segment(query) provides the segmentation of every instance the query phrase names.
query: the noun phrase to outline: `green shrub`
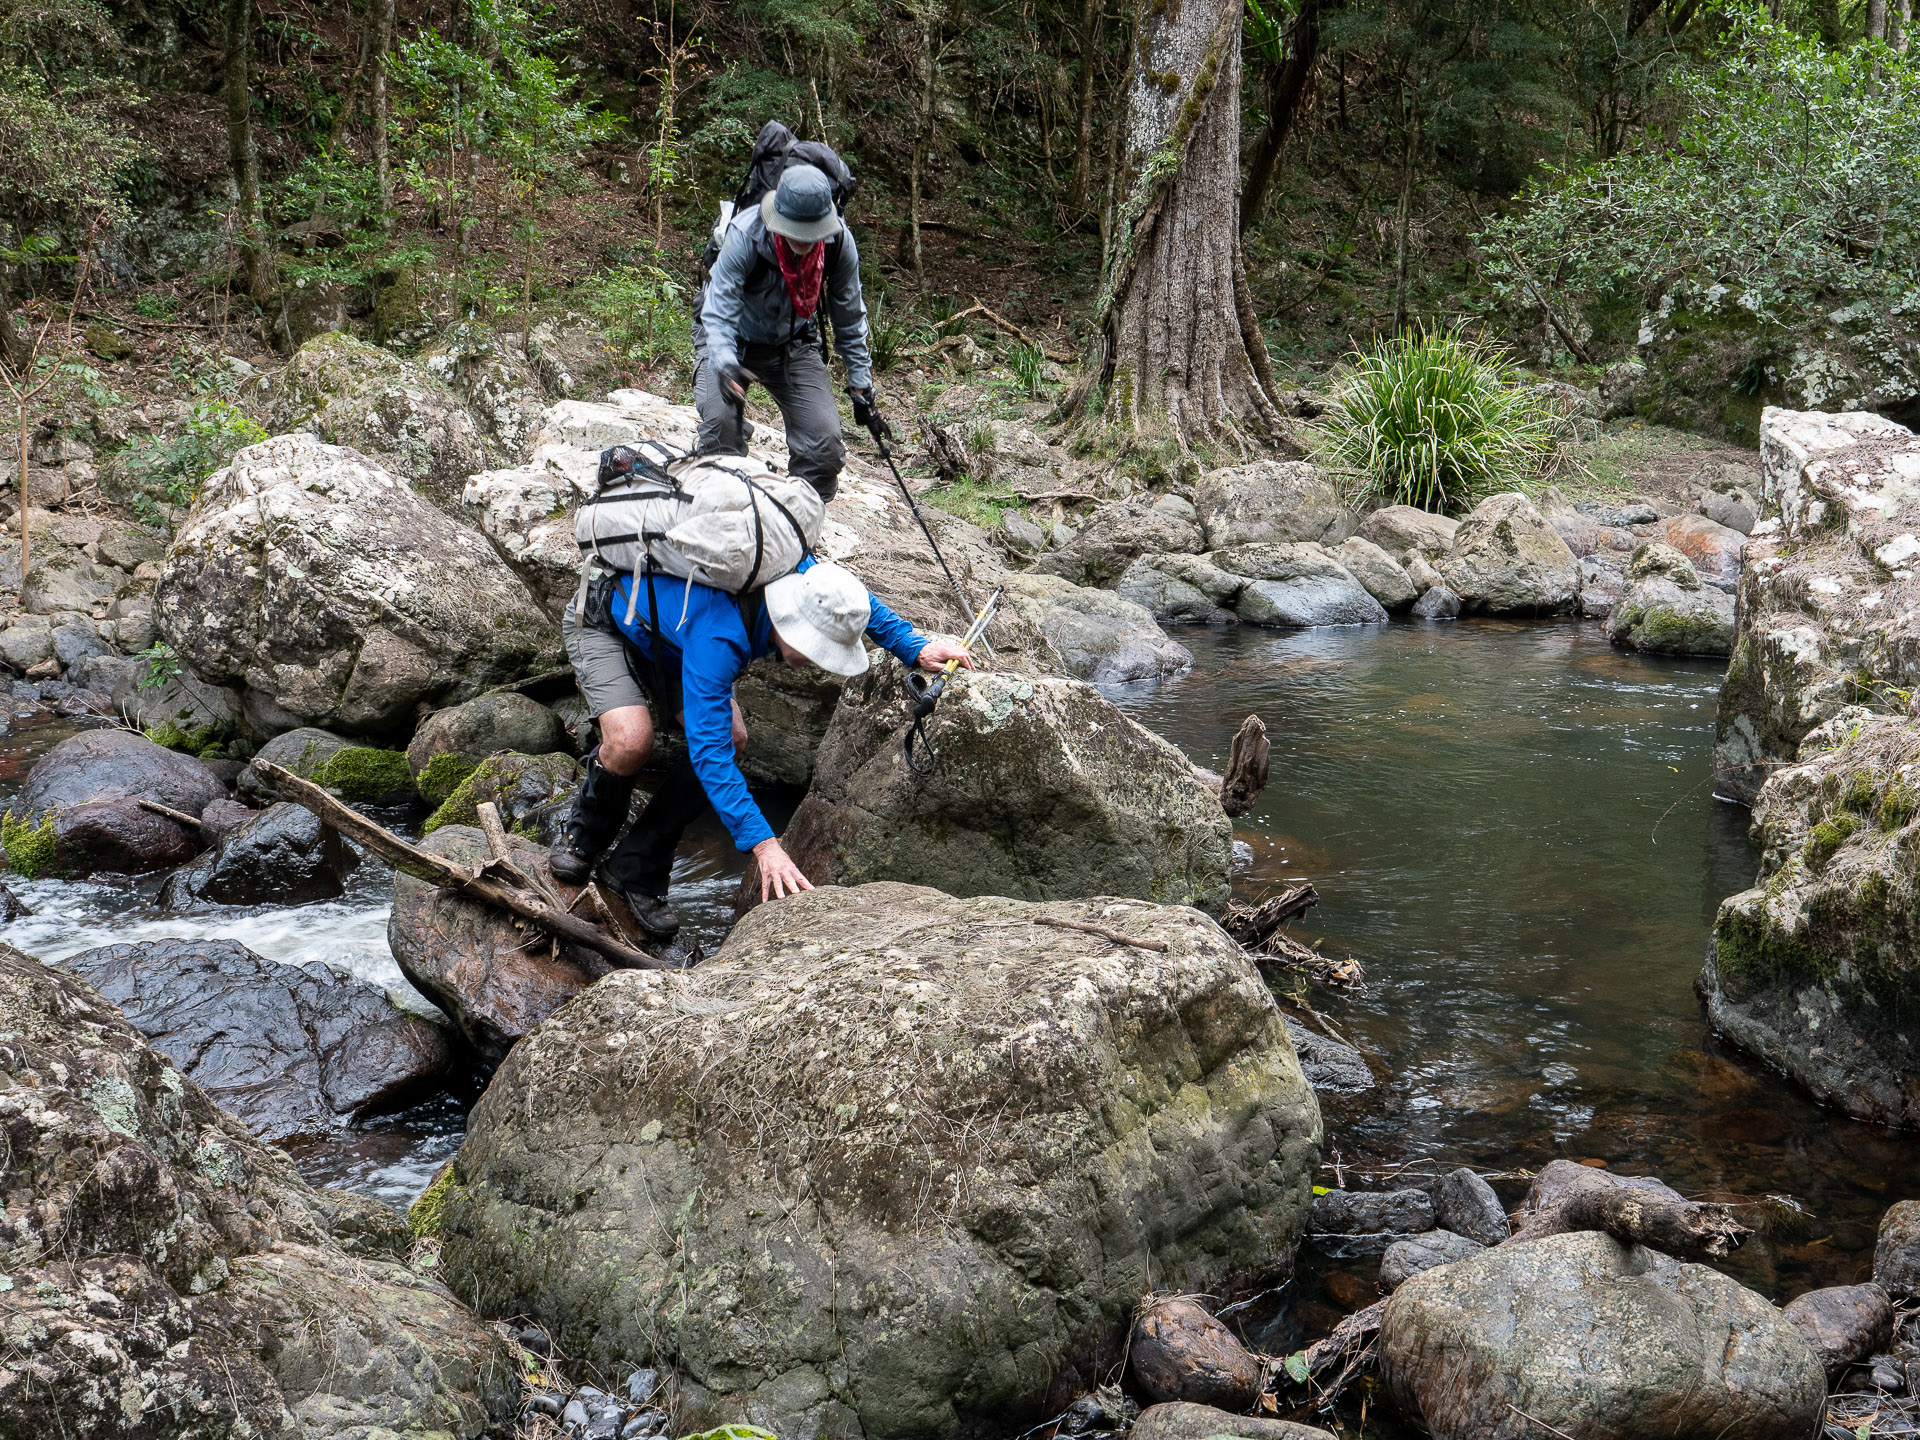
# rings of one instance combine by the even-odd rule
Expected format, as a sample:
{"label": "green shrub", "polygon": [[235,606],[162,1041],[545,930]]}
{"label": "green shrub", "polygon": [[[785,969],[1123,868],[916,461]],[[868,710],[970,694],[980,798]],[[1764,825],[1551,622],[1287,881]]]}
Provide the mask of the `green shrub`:
{"label": "green shrub", "polygon": [[432,757],[428,763],[414,778],[415,789],[424,803],[436,808],[444,804],[465,779],[477,768],[476,764],[451,753],[443,753]]}
{"label": "green shrub", "polygon": [[1023,392],[1031,399],[1039,399],[1042,392],[1042,373],[1045,357],[1039,346],[1021,343],[1016,343],[1008,352],[1010,364]]}
{"label": "green shrub", "polygon": [[1436,512],[1465,511],[1481,496],[1512,488],[1539,471],[1553,453],[1559,418],[1541,393],[1523,386],[1497,351],[1452,329],[1409,333],[1350,357],[1317,432],[1326,451],[1358,480],[1365,495]]}
{"label": "green shrub", "polygon": [[59,873],[55,867],[57,845],[51,813],[45,814],[36,825],[31,816],[19,818],[9,809],[0,818],[0,846],[12,871],[23,878],[30,880]]}
{"label": "green shrub", "polygon": [[349,801],[369,802],[412,789],[413,777],[404,752],[349,745],[337,752],[311,776],[314,781]]}
{"label": "green shrub", "polygon": [[647,366],[666,359],[684,365],[692,358],[684,289],[668,272],[653,260],[648,246],[639,257],[592,278],[580,288],[579,296],[605,324],[608,343],[623,362]]}

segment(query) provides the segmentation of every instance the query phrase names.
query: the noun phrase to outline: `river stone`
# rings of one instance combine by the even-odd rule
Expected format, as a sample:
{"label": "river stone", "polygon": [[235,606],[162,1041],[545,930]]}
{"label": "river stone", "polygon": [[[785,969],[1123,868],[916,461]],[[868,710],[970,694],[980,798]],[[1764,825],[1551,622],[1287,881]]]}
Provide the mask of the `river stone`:
{"label": "river stone", "polygon": [[[1225,903],[1232,830],[1215,792],[1205,788],[1180,750],[1138,724],[1083,681],[962,671],[925,727],[939,759],[928,777],[909,771],[902,752],[902,719],[908,699],[903,670],[888,663],[850,680],[816,760],[813,784],[782,837],[785,848],[815,884],[857,884],[876,879],[935,884],[954,895],[1005,895],[1036,900],[1101,895],[1147,897],[1216,910]],[[751,869],[742,893],[747,904],[758,898]]]}
{"label": "river stone", "polygon": [[1162,679],[1192,668],[1193,654],[1167,637],[1148,609],[1112,592],[1078,586],[1055,576],[1037,574],[1009,576],[1005,583],[1007,602],[1045,635],[1059,654],[1069,674],[1098,685]]}
{"label": "river stone", "polygon": [[1391,1397],[1438,1440],[1536,1440],[1548,1428],[1577,1437],[1742,1435],[1750,1440],[1802,1440],[1817,1430],[1827,1391],[1821,1364],[1797,1329],[1763,1298],[1707,1266],[1685,1263],[1591,1230],[1496,1247],[1411,1277],[1397,1288],[1385,1310],[1378,1364]]}
{"label": "river stone", "polygon": [[8,1138],[7,1333],[19,1359],[0,1391],[0,1435],[106,1440],[108,1436],[303,1437],[307,1440],[360,1440],[376,1434],[417,1434],[471,1440],[511,1428],[518,1381],[514,1357],[439,1284],[389,1258],[394,1226],[369,1224],[378,1202],[310,1188],[284,1153],[262,1143],[177,1069],[81,977],[0,946],[1,1126]]}
{"label": "river stone", "polygon": [[582,765],[570,755],[558,752],[536,756],[504,752],[487,758],[460,780],[425,823],[425,833],[431,834],[448,825],[478,826],[478,806],[489,801],[497,807],[504,827],[543,846],[551,844],[571,810],[573,794],[582,777]]}
{"label": "river stone", "polygon": [[1367,589],[1370,594],[1389,612],[1405,609],[1413,604],[1420,593],[1404,568],[1380,547],[1358,536],[1350,536],[1329,552],[1334,559]]}
{"label": "river stone", "polygon": [[337,897],[345,893],[345,879],[358,864],[358,856],[339,834],[302,806],[285,801],[248,817],[211,850],[167,878],[158,900],[162,910],[180,910],[202,905],[298,905]]}
{"label": "river stone", "polygon": [[534,755],[566,750],[569,738],[562,722],[552,709],[518,692],[509,691],[483,696],[433,713],[422,723],[407,748],[408,765],[417,777],[436,755],[448,754],[470,766],[502,750]]}
{"label": "river stone", "polygon": [[1253,1406],[1263,1388],[1264,1368],[1223,1323],[1191,1300],[1172,1296],[1143,1309],[1134,1322],[1127,1349],[1128,1375],[1133,1389],[1152,1403],[1184,1401],[1240,1412]]}
{"label": "river stone", "polygon": [[1460,597],[1465,612],[1500,614],[1561,614],[1576,607],[1580,575],[1578,559],[1527,498],[1519,493],[1506,493],[1482,501],[1460,524],[1452,548],[1438,568],[1449,589]]}
{"label": "river stone", "polygon": [[22,818],[52,815],[56,869],[77,876],[102,871],[131,875],[176,866],[191,858],[200,848],[198,832],[137,805],[142,798],[197,817],[209,802],[225,796],[225,788],[200,760],[162,747],[142,735],[119,729],[100,729],[68,737],[34,764],[14,808]]}
{"label": "river stone", "polygon": [[90,659],[113,654],[112,648],[103,641],[95,624],[91,620],[74,619],[55,626],[52,632],[52,647],[54,656],[71,676],[81,670]]}
{"label": "river stone", "polygon": [[1411,1276],[1479,1253],[1485,1245],[1448,1229],[1436,1229],[1394,1241],[1382,1254],[1379,1284],[1383,1291],[1391,1292]]}
{"label": "river stone", "polygon": [[[354,742],[334,733],[314,727],[301,727],[278,735],[266,742],[253,756],[253,760],[275,764],[302,778],[314,779],[324,771],[329,761],[342,750],[353,747]],[[236,782],[236,791],[245,798],[270,802],[277,794],[263,780],[250,761]]]}
{"label": "river stone", "polygon": [[394,476],[355,452],[295,434],[246,448],[209,480],[171,549],[155,591],[155,624],[189,670],[208,683],[244,689],[286,722],[372,734],[410,725],[419,708],[456,704],[482,691],[562,664],[558,635],[526,589],[482,536],[450,520]]}
{"label": "river stone", "polygon": [[1580,560],[1580,614],[1585,618],[1607,619],[1611,614],[1626,583],[1622,568],[1598,557],[1587,557]]}
{"label": "river stone", "polygon": [[52,615],[68,612],[89,612],[95,605],[111,600],[121,577],[110,567],[98,565],[77,551],[56,545],[36,554],[20,591],[21,608],[31,615]]}
{"label": "river stone", "polygon": [[1194,504],[1204,531],[1204,543],[1191,548],[1213,550],[1248,544],[1282,544],[1292,542],[1324,542],[1333,546],[1354,532],[1356,524],[1327,473],[1308,461],[1264,461],[1207,472],[1196,487]]}
{"label": "river stone", "polygon": [[[232,833],[260,812],[236,800],[222,798],[212,801],[200,814],[200,841],[212,848],[217,848]],[[220,762],[238,768],[238,762]],[[209,762],[209,770],[215,766]]]}
{"label": "river stone", "polygon": [[1523,1204],[1514,1217],[1513,1242],[1528,1241],[1570,1231],[1561,1213],[1567,1201],[1582,1189],[1620,1187],[1640,1191],[1661,1203],[1680,1203],[1685,1198],[1657,1178],[1650,1176],[1624,1176],[1563,1159],[1550,1162],[1535,1175]]}
{"label": "river stone", "polygon": [[301,431],[330,446],[348,447],[410,484],[436,505],[456,511],[468,477],[490,468],[503,458],[459,399],[443,381],[418,364],[346,334],[327,333],[304,343],[274,377],[268,421],[276,437]]}
{"label": "river stone", "polygon": [[128,673],[118,678],[110,694],[116,710],[144,730],[157,731],[172,726],[191,748],[198,749],[225,741],[241,731],[245,723],[239,699],[231,690],[207,685],[183,671],[160,680],[147,674],[147,663],[135,659]]}
{"label": "river stone", "polygon": [[1275,1419],[1232,1414],[1209,1406],[1182,1402],[1151,1405],[1142,1411],[1130,1432],[1130,1440],[1210,1440],[1214,1437],[1229,1437],[1233,1440],[1335,1440],[1330,1432],[1314,1427]]}
{"label": "river stone", "polygon": [[1905,1298],[1920,1291],[1920,1200],[1901,1200],[1889,1207],[1880,1221],[1873,1263],[1872,1279],[1892,1296]]}
{"label": "river stone", "polygon": [[267,960],[233,940],[195,939],[118,944],[87,951],[60,962],[95,986],[157,1050],[264,1141],[278,1144],[296,1136],[329,1133],[345,1122],[409,1102],[444,1082],[452,1066],[452,1050],[443,1028],[394,1006],[383,990],[316,961],[300,967]]}
{"label": "river stone", "polygon": [[1681,515],[1668,518],[1662,526],[1667,544],[1686,555],[1704,582],[1731,594],[1738,586],[1746,534],[1701,515]]}
{"label": "river stone", "polygon": [[1637,549],[1625,571],[1623,586],[1607,620],[1608,636],[1614,643],[1649,654],[1723,656],[1731,653],[1735,622],[1735,597],[1722,590],[1703,585],[1690,559],[1678,549],[1660,542],[1648,542]]}
{"label": "river stone", "polygon": [[1358,535],[1404,563],[1409,556],[1419,555],[1431,563],[1446,555],[1452,547],[1461,521],[1406,505],[1392,505],[1369,513],[1359,522]]}
{"label": "river stone", "polygon": [[1327,550],[1316,544],[1252,544],[1214,552],[1206,558],[1225,572],[1246,577],[1248,582],[1237,598],[1235,608],[1242,621],[1256,625],[1297,628],[1331,625],[1383,623],[1389,618],[1384,608]]}
{"label": "river stone", "polygon": [[1432,1193],[1437,1226],[1483,1245],[1499,1244],[1509,1237],[1510,1228],[1506,1212],[1497,1194],[1485,1179],[1469,1168],[1461,1167],[1442,1177]]}
{"label": "river stone", "polygon": [[[409,982],[445,1013],[466,1044],[486,1063],[498,1064],[523,1036],[593,982],[607,967],[597,957],[563,944],[557,954],[544,940],[529,945],[529,934],[499,909],[463,897],[397,871],[387,937],[391,952]],[[489,854],[483,832],[470,826],[448,825],[422,839],[421,848],[464,865],[482,865]],[[579,891],[554,879],[547,866],[545,849],[509,833],[509,849],[515,862],[569,903]]]}
{"label": "river stone", "polygon": [[1443,584],[1436,584],[1423,592],[1410,611],[1412,617],[1418,619],[1455,619],[1460,615],[1462,607],[1460,598]]}
{"label": "river stone", "polygon": [[[1027,1427],[1057,1414],[1120,1361],[1131,1312],[1148,1285],[1189,1293],[1286,1259],[1301,1232],[1320,1133],[1317,1107],[1293,1057],[1278,1010],[1250,960],[1206,917],[1179,907],[1109,900],[1032,905],[995,896],[963,900],[917,886],[877,884],[803,892],[746,914],[714,957],[686,972],[623,970],[607,976],[513,1049],[475,1109],[454,1166],[440,1235],[443,1271],[492,1313],[532,1316],[566,1354],[611,1376],[670,1357],[682,1378],[676,1431],[743,1419],[779,1434],[955,1436],[979,1426]],[[1171,946],[1164,955],[1033,922],[1042,915],[1093,921]]]}
{"label": "river stone", "polygon": [[1336,1189],[1314,1196],[1310,1219],[1311,1230],[1317,1234],[1418,1234],[1435,1228],[1433,1199],[1424,1191],[1410,1188],[1387,1192],[1359,1192]]}
{"label": "river stone", "polygon": [[1034,573],[1055,575],[1079,585],[1111,586],[1139,556],[1150,554],[1195,553],[1205,548],[1200,525],[1190,518],[1158,509],[1143,497],[1103,505],[1094,511],[1064,548],[1049,552],[1034,564]]}
{"label": "river stone", "polygon": [[1351,1095],[1371,1089],[1376,1083],[1364,1056],[1357,1050],[1310,1029],[1288,1014],[1285,1018],[1290,1037],[1304,1073],[1316,1094]]}
{"label": "river stone", "polygon": [[1847,1367],[1885,1349],[1892,1341],[1894,1314],[1888,1294],[1879,1285],[1873,1283],[1822,1288],[1804,1293],[1782,1307],[1784,1315],[1799,1329],[1823,1364],[1829,1380],[1837,1380]]}
{"label": "river stone", "polygon": [[1244,577],[1231,576],[1199,556],[1181,555],[1143,556],[1131,564],[1114,588],[1118,596],[1146,608],[1161,624],[1237,624],[1231,606],[1247,583]]}
{"label": "river stone", "polygon": [[23,614],[11,618],[0,634],[0,660],[15,672],[22,674],[52,658],[52,625],[44,616]]}

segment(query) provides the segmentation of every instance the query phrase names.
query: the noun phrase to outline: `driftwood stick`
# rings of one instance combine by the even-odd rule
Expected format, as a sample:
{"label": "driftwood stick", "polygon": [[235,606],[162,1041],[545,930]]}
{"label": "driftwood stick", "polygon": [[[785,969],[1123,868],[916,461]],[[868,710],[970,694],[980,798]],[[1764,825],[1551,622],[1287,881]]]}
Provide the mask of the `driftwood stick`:
{"label": "driftwood stick", "polygon": [[1048,359],[1063,364],[1074,363],[1078,357],[1070,354],[1058,353],[1047,349],[1043,343],[1032,338],[1021,328],[982,303],[976,297],[972,306],[949,319],[956,320],[978,315],[1023,343],[1039,351]]}
{"label": "driftwood stick", "polygon": [[[1323,1403],[1333,1400],[1364,1371],[1376,1347],[1388,1300],[1384,1299],[1346,1317],[1324,1338],[1307,1347],[1301,1354],[1316,1401]],[[1282,1370],[1291,1380],[1292,1373]]]}
{"label": "driftwood stick", "polygon": [[142,798],[135,801],[139,807],[148,811],[162,816],[182,825],[199,829],[202,822],[194,816],[153,801]]}
{"label": "driftwood stick", "polygon": [[1248,813],[1269,781],[1270,744],[1265,723],[1256,715],[1248,715],[1239,728],[1231,744],[1227,768],[1221,790],[1221,802],[1228,816],[1237,817]]}
{"label": "driftwood stick", "polygon": [[559,897],[535,874],[529,872],[514,860],[504,825],[496,804],[491,801],[483,801],[475,808],[493,860],[527,889],[533,890],[549,903],[564,910],[569,908],[560,905]]}
{"label": "driftwood stick", "polygon": [[501,908],[562,938],[585,947],[624,967],[658,969],[669,968],[665,961],[611,938],[598,927],[545,903],[521,887],[502,882],[497,862],[482,867],[478,873],[422,850],[356,812],[319,787],[274,764],[255,759],[253,768],[278,794],[309,809],[338,832],[362,845],[397,869],[426,882]]}
{"label": "driftwood stick", "polygon": [[1735,1221],[1729,1206],[1709,1203],[1669,1200],[1634,1187],[1581,1186],[1568,1195],[1560,1210],[1561,1220],[1569,1230],[1602,1230],[1623,1241],[1684,1258],[1724,1258],[1741,1245],[1753,1231]]}
{"label": "driftwood stick", "polygon": [[1103,937],[1115,943],[1160,953],[1168,953],[1171,947],[1167,942],[1136,937],[1096,923],[1051,916],[1042,915],[1034,917],[1037,923],[1057,928],[1079,931]]}
{"label": "driftwood stick", "polygon": [[1247,907],[1236,902],[1230,905],[1222,926],[1243,948],[1256,949],[1285,938],[1278,935],[1279,927],[1317,904],[1320,897],[1311,881],[1300,881],[1254,907]]}

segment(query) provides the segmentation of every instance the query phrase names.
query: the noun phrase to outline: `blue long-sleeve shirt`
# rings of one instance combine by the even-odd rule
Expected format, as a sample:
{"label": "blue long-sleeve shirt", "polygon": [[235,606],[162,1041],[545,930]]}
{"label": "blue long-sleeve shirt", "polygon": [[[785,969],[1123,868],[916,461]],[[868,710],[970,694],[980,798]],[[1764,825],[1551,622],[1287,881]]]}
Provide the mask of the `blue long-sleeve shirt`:
{"label": "blue long-sleeve shirt", "polygon": [[[753,635],[748,636],[737,598],[708,585],[657,575],[652,584],[664,644],[657,651],[649,631],[650,610],[647,589],[642,580],[630,624],[627,619],[631,575],[622,575],[617,582],[611,614],[628,639],[664,669],[680,673],[685,728],[693,768],[739,851],[746,852],[775,833],[751,796],[733,753],[731,700],[734,683],[753,659],[778,653],[764,606],[758,609]],[[887,605],[873,598],[866,634],[906,665],[911,667],[928,641]]]}
{"label": "blue long-sleeve shirt", "polygon": [[[797,318],[775,255],[772,236],[757,213],[729,227],[708,281],[695,326],[696,346],[703,337],[713,369],[738,363],[740,345],[747,343],[778,345],[790,343],[806,323]],[[850,228],[829,244],[819,310],[832,320],[835,344],[845,364],[848,384],[858,390],[872,384],[867,315],[860,279],[858,251]]]}

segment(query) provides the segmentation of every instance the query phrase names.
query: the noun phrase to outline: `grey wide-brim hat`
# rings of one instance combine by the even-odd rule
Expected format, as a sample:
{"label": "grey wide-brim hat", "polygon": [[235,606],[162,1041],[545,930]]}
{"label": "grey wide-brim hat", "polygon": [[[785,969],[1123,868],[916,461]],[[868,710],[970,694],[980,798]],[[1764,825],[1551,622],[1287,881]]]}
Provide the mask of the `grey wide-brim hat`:
{"label": "grey wide-brim hat", "polygon": [[854,575],[837,564],[821,560],[802,573],[791,573],[768,584],[764,592],[766,612],[778,636],[823,669],[848,678],[866,672],[870,660],[861,639],[871,615],[871,595]]}
{"label": "grey wide-brim hat", "polygon": [[828,239],[840,231],[842,223],[833,203],[831,184],[824,172],[812,165],[796,165],[785,171],[776,189],[765,194],[760,203],[761,217],[767,229],[792,240],[815,241]]}

